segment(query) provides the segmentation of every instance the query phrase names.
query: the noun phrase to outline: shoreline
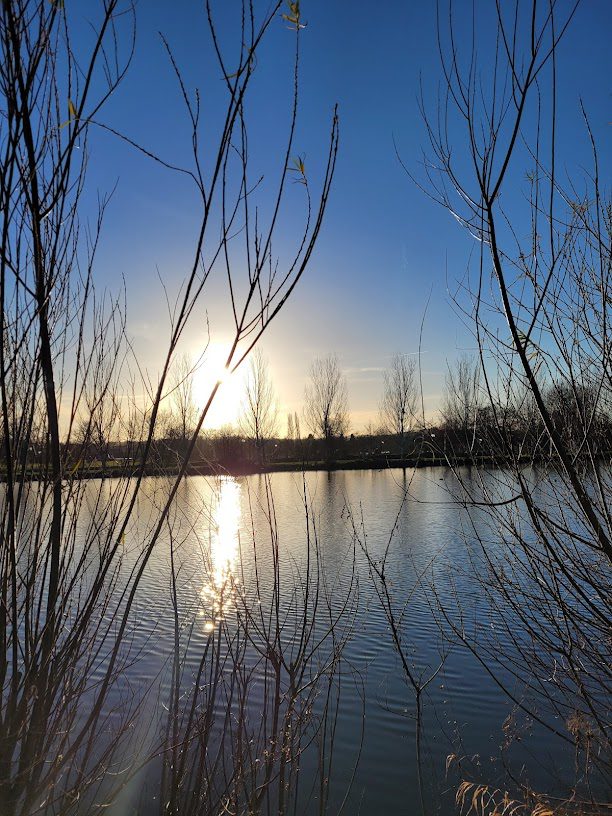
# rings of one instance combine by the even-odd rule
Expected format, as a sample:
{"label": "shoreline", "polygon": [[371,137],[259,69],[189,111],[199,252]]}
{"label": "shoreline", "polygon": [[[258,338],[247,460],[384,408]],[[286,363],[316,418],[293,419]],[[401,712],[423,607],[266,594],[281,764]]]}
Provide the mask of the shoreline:
{"label": "shoreline", "polygon": [[[405,458],[373,457],[365,459],[350,459],[327,462],[322,460],[302,461],[283,461],[269,462],[263,465],[251,462],[242,462],[231,466],[202,461],[191,462],[187,467],[186,476],[230,476],[234,477],[267,474],[279,472],[326,472],[355,470],[413,469],[427,467],[446,468],[475,466],[502,467],[506,464],[511,464],[512,460],[494,456],[489,454],[475,457],[433,457]],[[99,466],[80,468],[72,471],[64,480],[77,479],[136,478],[140,473],[139,467],[115,466],[99,467]],[[180,465],[147,465],[141,475],[148,477],[177,476],[180,470]],[[14,482],[43,480],[44,475],[33,470],[29,473],[18,475]],[[544,460],[545,456],[524,456],[519,459],[520,464],[535,464]],[[0,471],[0,482],[6,483],[6,473]]]}

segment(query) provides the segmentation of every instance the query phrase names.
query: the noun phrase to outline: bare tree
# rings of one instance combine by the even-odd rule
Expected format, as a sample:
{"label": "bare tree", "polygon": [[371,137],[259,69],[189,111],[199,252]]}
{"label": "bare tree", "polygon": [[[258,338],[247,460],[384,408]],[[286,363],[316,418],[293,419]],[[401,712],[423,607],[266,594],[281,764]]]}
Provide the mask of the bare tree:
{"label": "bare tree", "polygon": [[289,440],[295,440],[295,430],[294,417],[292,412],[287,413],[287,429],[286,438]]}
{"label": "bare tree", "polygon": [[458,436],[461,446],[468,450],[472,449],[477,432],[479,413],[482,403],[480,395],[480,370],[479,361],[464,355],[457,360],[454,367],[448,366],[441,412],[445,428],[453,432]]}
{"label": "bare tree", "polygon": [[396,354],[392,359],[390,367],[384,372],[383,393],[380,405],[380,411],[382,424],[388,427],[399,439],[401,456],[404,456],[405,435],[413,426],[417,404],[418,394],[416,376],[416,358],[407,356],[403,354]]}
{"label": "bare tree", "polygon": [[191,355],[184,354],[175,361],[171,383],[171,390],[172,408],[169,420],[169,429],[171,436],[179,441],[181,448],[182,455],[192,436],[198,415],[198,410],[193,397],[193,387],[194,367]]}
{"label": "bare tree", "polygon": [[[587,174],[571,155],[561,161],[557,131],[557,65],[560,43],[580,5],[515,1],[497,5],[492,30],[476,8],[471,42],[457,35],[453,6],[439,18],[440,55],[446,88],[438,109],[426,121],[434,159],[428,162],[430,192],[476,239],[477,264],[459,307],[471,316],[480,355],[481,387],[497,437],[503,470],[497,479],[483,470],[478,479],[462,480],[463,500],[486,512],[493,536],[473,526],[472,573],[489,605],[488,623],[468,632],[460,623],[466,600],[456,596],[454,606],[438,598],[447,624],[527,716],[549,729],[552,737],[576,752],[576,775],[572,796],[574,809],[596,798],[598,772],[609,779],[612,757],[610,738],[610,594],[612,590],[612,517],[609,504],[612,487],[610,467],[603,465],[596,425],[605,414],[612,367],[609,316],[612,265],[610,201],[602,189],[596,143],[584,108],[585,147],[593,157]],[[535,409],[535,444],[525,445],[526,437],[506,432],[507,411],[499,406],[502,394],[506,405]],[[526,453],[547,466],[534,472],[525,467]],[[559,167],[570,168],[574,178],[562,179]],[[471,371],[464,379],[471,394],[475,380]]]}
{"label": "bare tree", "polygon": [[245,382],[245,395],[242,407],[243,411],[240,421],[241,431],[248,437],[253,440],[259,455],[260,463],[264,465],[266,458],[265,447],[267,441],[278,434],[278,411],[274,389],[270,376],[268,363],[260,349],[256,349],[252,356]]}
{"label": "bare tree", "polygon": [[289,454],[293,456],[297,456],[301,446],[301,440],[300,419],[297,411],[287,415],[287,438],[291,443],[287,448]]}
{"label": "bare tree", "polygon": [[300,419],[299,414],[295,410],[293,420],[293,426],[295,435],[294,437],[297,442],[301,441],[301,434]]}
{"label": "bare tree", "polygon": [[287,439],[297,441],[301,440],[300,420],[298,412],[296,411],[287,413]]}
{"label": "bare tree", "polygon": [[[0,404],[6,486],[0,512],[0,799],[3,815],[22,816],[36,812],[74,812],[105,782],[104,804],[130,776],[106,773],[115,760],[131,756],[126,747],[142,697],[131,705],[112,707],[116,718],[109,728],[109,697],[130,657],[127,636],[135,622],[133,611],[142,577],[158,544],[172,520],[173,503],[219,384],[214,384],[192,425],[177,473],[168,478],[157,514],[144,535],[131,543],[132,562],[124,570],[125,542],[133,530],[145,477],[149,471],[161,412],[182,338],[197,316],[207,280],[221,266],[234,328],[227,348],[226,367],[236,369],[283,307],[306,268],[320,230],[334,172],[338,131],[334,112],[319,191],[314,195],[303,163],[294,171],[301,26],[297,7],[282,28],[294,41],[289,123],[272,189],[248,155],[247,109],[258,56],[282,5],[277,1],[258,18],[251,3],[238,4],[237,48],[226,53],[218,39],[211,4],[206,4],[210,47],[222,80],[226,103],[215,142],[208,119],[206,145],[202,141],[200,92],[187,87],[168,41],[163,44],[178,82],[192,153],[178,162],[157,157],[102,119],[104,104],[118,88],[130,62],[134,41],[134,8],[111,0],[86,5],[94,19],[90,33],[73,49],[72,30],[84,31],[82,6],[56,0],[6,0],[0,12]],[[124,295],[99,295],[94,284],[94,268],[107,200],[102,197],[94,223],[81,221],[87,166],[95,157],[90,132],[100,128],[193,184],[198,204],[192,255],[170,307],[169,343],[156,380],[143,373],[125,336]],[[135,415],[141,433],[135,477],[86,483],[71,453],[83,422],[92,430],[84,438],[106,440]],[[293,213],[301,208],[305,226],[282,259],[271,248],[289,197]],[[136,371],[142,374],[137,390],[146,395],[132,412],[122,398]],[[273,209],[257,207],[264,188]],[[286,183],[297,171],[301,185]]]}
{"label": "bare tree", "polygon": [[331,354],[326,357],[315,359],[310,368],[310,380],[305,389],[305,405],[304,412],[306,421],[313,434],[324,440],[327,460],[331,459],[333,448],[333,440],[347,432],[348,426],[348,397],[346,380],[340,368],[337,355]]}

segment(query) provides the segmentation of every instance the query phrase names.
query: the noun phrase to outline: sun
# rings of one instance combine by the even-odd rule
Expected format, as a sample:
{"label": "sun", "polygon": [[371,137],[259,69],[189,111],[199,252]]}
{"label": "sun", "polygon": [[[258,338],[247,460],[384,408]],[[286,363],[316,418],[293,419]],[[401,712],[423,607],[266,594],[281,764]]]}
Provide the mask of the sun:
{"label": "sun", "polygon": [[203,426],[210,429],[237,423],[241,413],[244,394],[243,375],[239,372],[232,374],[225,368],[225,362],[229,351],[228,346],[219,342],[211,342],[203,355],[201,362],[194,373],[193,388],[193,399],[200,410],[205,407],[216,382],[220,384]]}

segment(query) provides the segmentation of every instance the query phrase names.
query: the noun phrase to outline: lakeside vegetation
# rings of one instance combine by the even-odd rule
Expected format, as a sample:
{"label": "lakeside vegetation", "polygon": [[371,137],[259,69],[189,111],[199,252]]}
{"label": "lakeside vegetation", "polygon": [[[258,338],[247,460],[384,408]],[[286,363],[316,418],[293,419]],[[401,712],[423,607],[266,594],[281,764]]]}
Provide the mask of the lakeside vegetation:
{"label": "lakeside vegetation", "polygon": [[[326,388],[331,403],[318,412],[309,403],[301,414],[287,414],[287,436],[274,435],[281,423],[274,390],[264,358],[259,355],[250,372],[258,375],[247,380],[239,425],[199,433],[191,447],[197,409],[190,390],[182,391],[173,408],[167,410],[146,458],[144,440],[114,440],[122,425],[118,413],[104,427],[95,414],[81,424],[81,441],[60,445],[64,471],[76,477],[120,476],[138,473],[142,466],[147,475],[174,474],[186,460],[186,474],[239,474],[343,468],[416,467],[426,465],[458,466],[468,464],[502,466],[543,462],[553,467],[560,463],[536,406],[524,391],[517,403],[488,402],[476,361],[464,356],[448,371],[438,425],[425,424],[415,411],[418,400],[414,361],[398,354],[385,374],[377,428],[371,421],[366,432],[350,433],[347,387],[342,386],[342,416],[325,425],[320,416],[334,416],[335,389]],[[543,398],[556,433],[578,461],[608,463],[612,460],[612,402],[609,391],[584,384],[570,390],[562,381],[543,390]],[[29,447],[21,451],[22,478],[48,478],[49,463],[44,442],[32,435]],[[182,358],[183,377],[189,377],[192,369]],[[0,454],[0,475],[6,478],[7,466]],[[302,438],[300,427],[313,428]],[[342,383],[340,367],[333,375]]]}
{"label": "lakeside vegetation", "polygon": [[[367,434],[351,434],[347,383],[336,355],[314,358],[304,390],[304,409],[280,420],[267,367],[256,347],[306,272],[323,226],[340,147],[337,110],[326,112],[324,150],[307,164],[299,150],[301,39],[309,33],[299,2],[237,3],[233,26],[219,25],[215,3],[205,3],[206,45],[225,104],[208,117],[207,99],[187,83],[172,45],[162,37],[184,114],[187,156],[159,157],[103,118],[129,70],[135,41],[136,4],[101,0],[86,37],[80,11],[66,0],[5,0],[0,15],[0,473],[0,816],[79,816],[100,810],[174,816],[341,814],[358,773],[365,732],[357,733],[346,788],[334,788],[340,747],[336,741],[345,696],[364,725],[369,705],[362,680],[368,669],[345,656],[358,630],[362,594],[385,625],[377,632],[402,679],[401,699],[386,712],[411,740],[415,782],[406,803],[426,816],[439,812],[443,786],[428,797],[425,751],[430,693],[453,653],[470,655],[473,684],[491,680],[512,710],[499,732],[487,734],[480,750],[499,752],[492,770],[460,744],[437,774],[451,773],[458,813],[583,816],[607,812],[612,771],[612,510],[612,348],[609,316],[612,290],[612,208],[586,112],[584,123],[593,165],[578,178],[560,178],[556,136],[557,57],[577,6],[526,0],[489,7],[487,39],[457,42],[452,6],[438,19],[442,98],[420,100],[430,155],[420,184],[474,239],[474,252],[461,297],[477,351],[450,364],[437,417],[426,417],[419,356],[396,355],[384,375],[378,414]],[[110,198],[85,196],[99,130],[190,184],[194,239],[180,262],[182,280],[168,300],[168,342],[156,376],[142,370],[132,342],[123,294],[97,288],[97,251]],[[280,538],[271,479],[263,479],[239,538],[234,483],[219,479],[216,516],[185,475],[404,465],[450,465],[454,480],[435,500],[459,514],[464,558],[440,563],[437,552],[418,561],[421,533],[401,540],[415,570],[402,582],[392,545],[403,507],[424,504],[407,475],[398,502],[373,538],[359,505],[329,505],[339,538],[320,538],[319,510],[301,480],[299,547]],[[261,69],[274,25],[290,40],[284,79],[288,100],[278,124],[283,144],[263,158],[248,148]],[[184,351],[193,325],[208,338],[207,296],[212,278],[222,281],[233,332],[222,365],[201,404],[193,398],[193,380],[210,346],[194,361]],[[249,366],[240,427],[207,433],[202,429],[226,378]],[[563,751],[565,777],[543,790],[531,783],[538,757],[520,751],[533,724]],[[422,660],[423,641],[411,623],[416,600],[427,612],[434,649]],[[201,580],[190,597],[182,593],[194,574]],[[152,652],[161,662],[139,672]],[[142,619],[164,613],[149,630]]]}

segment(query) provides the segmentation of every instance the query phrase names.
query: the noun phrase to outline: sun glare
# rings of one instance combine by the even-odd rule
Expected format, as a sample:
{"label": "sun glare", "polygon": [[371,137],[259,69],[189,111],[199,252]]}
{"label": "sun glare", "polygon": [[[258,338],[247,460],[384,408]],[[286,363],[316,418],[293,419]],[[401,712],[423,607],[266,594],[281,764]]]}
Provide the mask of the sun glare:
{"label": "sun glare", "polygon": [[232,604],[234,591],[234,573],[238,550],[238,542],[241,513],[240,498],[240,485],[234,478],[229,477],[220,479],[213,517],[214,525],[210,540],[210,561],[208,569],[208,579],[201,593],[203,605],[202,613],[209,616],[204,626],[205,631],[212,631],[217,621],[223,618]]}
{"label": "sun glare", "polygon": [[239,373],[231,374],[225,366],[229,347],[220,343],[211,343],[204,355],[201,363],[194,375],[193,395],[198,408],[203,409],[216,383],[220,383],[216,396],[209,410],[205,424],[206,428],[216,428],[230,424],[236,424],[241,414],[243,395],[243,376]]}

